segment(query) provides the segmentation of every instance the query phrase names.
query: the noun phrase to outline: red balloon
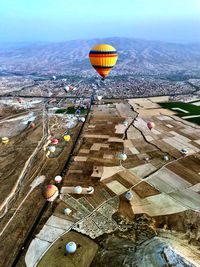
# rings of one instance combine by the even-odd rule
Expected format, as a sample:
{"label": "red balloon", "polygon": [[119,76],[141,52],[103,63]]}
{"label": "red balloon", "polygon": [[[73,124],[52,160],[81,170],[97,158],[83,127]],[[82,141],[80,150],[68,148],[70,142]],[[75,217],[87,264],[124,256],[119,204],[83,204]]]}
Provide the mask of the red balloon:
{"label": "red balloon", "polygon": [[35,128],[35,123],[31,122],[33,123],[30,123],[29,127],[33,129]]}
{"label": "red balloon", "polygon": [[54,145],[58,144],[58,139],[54,138],[51,139],[51,144],[55,144]]}
{"label": "red balloon", "polygon": [[149,122],[148,121],[147,126],[151,131],[155,126],[154,122]]}

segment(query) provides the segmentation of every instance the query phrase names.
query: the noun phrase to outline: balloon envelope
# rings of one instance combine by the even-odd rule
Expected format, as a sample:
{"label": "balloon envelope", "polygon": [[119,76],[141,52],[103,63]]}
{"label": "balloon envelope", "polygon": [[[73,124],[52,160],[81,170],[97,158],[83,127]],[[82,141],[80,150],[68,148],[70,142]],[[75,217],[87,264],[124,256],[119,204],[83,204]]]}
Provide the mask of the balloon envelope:
{"label": "balloon envelope", "polygon": [[58,175],[57,176],[56,175],[54,179],[56,183],[60,183],[62,181],[62,177]]}
{"label": "balloon envelope", "polygon": [[81,194],[82,192],[82,187],[80,186],[76,186],[74,189],[74,193],[77,194]]}
{"label": "balloon envelope", "polygon": [[8,144],[9,142],[9,138],[7,137],[2,137],[2,143],[4,144]]}
{"label": "balloon envelope", "polygon": [[97,96],[97,98],[100,102],[102,100],[102,96]]}
{"label": "balloon envelope", "polygon": [[125,193],[125,198],[130,201],[130,199],[131,201],[133,197],[133,193],[130,191],[129,191]]}
{"label": "balloon envelope", "polygon": [[106,77],[114,66],[116,64],[118,56],[116,49],[112,46],[108,44],[100,44],[94,47],[93,47],[89,53],[89,57],[90,61],[91,64],[98,73],[104,80]]}
{"label": "balloon envelope", "polygon": [[67,253],[75,253],[75,252],[77,248],[76,243],[72,241],[70,241],[70,242],[66,244],[66,249]]}
{"label": "balloon envelope", "polygon": [[58,196],[59,192],[57,187],[54,185],[48,185],[45,190],[44,193],[44,197],[45,197],[47,201],[51,202],[55,200]]}
{"label": "balloon envelope", "polygon": [[186,149],[181,149],[181,154],[183,155],[187,155],[188,154],[188,150]]}
{"label": "balloon envelope", "polygon": [[64,208],[64,212],[63,210],[64,214],[69,215],[71,214],[72,210],[68,208]]}
{"label": "balloon envelope", "polygon": [[54,138],[51,139],[51,144],[55,145],[58,144],[58,139]]}
{"label": "balloon envelope", "polygon": [[119,158],[120,160],[125,161],[127,159],[127,155],[125,153],[121,153],[119,156]]}
{"label": "balloon envelope", "polygon": [[48,149],[51,153],[54,153],[56,149],[56,147],[54,146],[49,146]]}
{"label": "balloon envelope", "polygon": [[148,121],[147,126],[150,130],[154,128],[155,126],[154,122],[149,122]]}
{"label": "balloon envelope", "polygon": [[71,135],[65,135],[64,138],[65,141],[68,142],[69,142],[71,137],[69,136]]}

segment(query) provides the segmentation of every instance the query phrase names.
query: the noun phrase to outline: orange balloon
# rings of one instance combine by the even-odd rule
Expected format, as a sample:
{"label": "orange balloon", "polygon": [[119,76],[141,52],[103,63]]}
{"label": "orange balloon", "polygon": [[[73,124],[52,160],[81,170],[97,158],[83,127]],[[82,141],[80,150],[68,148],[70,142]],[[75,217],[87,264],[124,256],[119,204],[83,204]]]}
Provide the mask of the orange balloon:
{"label": "orange balloon", "polygon": [[105,79],[109,73],[116,63],[117,61],[118,55],[116,50],[113,46],[106,44],[100,44],[94,47],[93,47],[89,54],[90,63],[103,79]]}

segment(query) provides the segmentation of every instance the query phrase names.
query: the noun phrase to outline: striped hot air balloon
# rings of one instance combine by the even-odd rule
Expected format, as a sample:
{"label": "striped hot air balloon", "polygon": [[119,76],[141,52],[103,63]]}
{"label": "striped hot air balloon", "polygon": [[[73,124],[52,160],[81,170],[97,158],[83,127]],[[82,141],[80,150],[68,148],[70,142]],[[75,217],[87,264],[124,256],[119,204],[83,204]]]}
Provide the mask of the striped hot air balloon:
{"label": "striped hot air balloon", "polygon": [[89,52],[89,56],[90,62],[94,68],[104,80],[114,66],[116,64],[118,56],[116,49],[112,46],[107,44],[100,44],[96,46],[92,48],[93,49]]}

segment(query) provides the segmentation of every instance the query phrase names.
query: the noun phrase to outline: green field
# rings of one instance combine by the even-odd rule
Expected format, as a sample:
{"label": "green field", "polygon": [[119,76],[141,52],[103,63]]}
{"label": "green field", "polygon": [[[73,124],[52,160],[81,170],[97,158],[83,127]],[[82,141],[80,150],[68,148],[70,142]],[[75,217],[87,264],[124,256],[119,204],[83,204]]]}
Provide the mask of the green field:
{"label": "green field", "polygon": [[[198,115],[200,116],[200,107],[198,106],[196,106],[190,103],[176,102],[165,102],[161,103],[158,103],[161,107],[172,110],[172,111],[176,112],[177,116],[182,117],[189,116]],[[200,117],[194,117],[195,118],[190,118],[186,119],[187,121],[195,123],[199,125],[200,125]],[[188,111],[188,113],[185,113],[178,110],[173,110],[173,108],[178,108],[182,109],[186,111]]]}
{"label": "green field", "polygon": [[[67,109],[57,109],[55,113],[58,114],[64,114],[62,113],[71,114],[75,114],[76,110],[76,109],[72,107],[68,107]],[[87,113],[87,110],[83,108],[81,108],[81,113],[79,114],[83,115]]]}

